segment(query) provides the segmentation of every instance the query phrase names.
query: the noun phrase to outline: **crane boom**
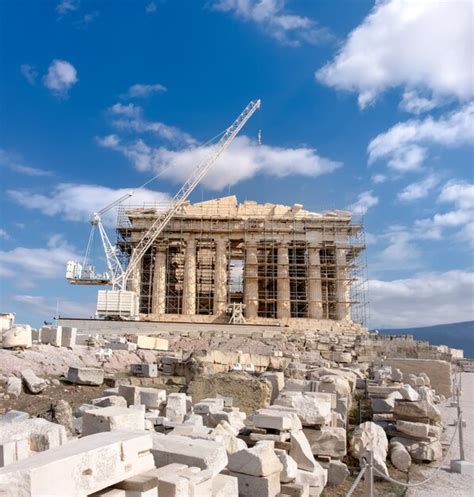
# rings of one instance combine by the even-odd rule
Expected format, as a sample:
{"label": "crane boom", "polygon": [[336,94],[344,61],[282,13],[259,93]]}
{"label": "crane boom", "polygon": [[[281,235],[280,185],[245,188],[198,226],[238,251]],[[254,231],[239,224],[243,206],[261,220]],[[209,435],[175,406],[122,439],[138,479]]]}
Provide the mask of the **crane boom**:
{"label": "crane boom", "polygon": [[128,278],[141,261],[146,252],[150,248],[169,222],[219,157],[228,147],[232,142],[240,131],[256,110],[260,108],[261,103],[260,99],[250,102],[229,128],[227,128],[220,140],[213,148],[212,153],[195,168],[191,175],[176,194],[166,212],[159,216],[156,219],[138,243],[135,248],[127,268],[123,273],[116,276],[112,281],[113,286],[125,291]]}

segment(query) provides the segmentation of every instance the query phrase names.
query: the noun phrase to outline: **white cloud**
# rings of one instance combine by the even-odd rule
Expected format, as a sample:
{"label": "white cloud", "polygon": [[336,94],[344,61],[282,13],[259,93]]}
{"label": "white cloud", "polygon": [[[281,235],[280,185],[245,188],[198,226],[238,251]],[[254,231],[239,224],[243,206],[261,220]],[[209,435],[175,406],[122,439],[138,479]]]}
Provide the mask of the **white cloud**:
{"label": "white cloud", "polygon": [[[97,212],[123,196],[129,193],[132,189],[114,189],[97,185],[63,183],[58,185],[50,190],[49,194],[42,194],[34,193],[28,190],[10,190],[6,192],[9,197],[24,208],[32,210],[38,210],[43,214],[51,217],[56,216],[69,221],[80,221],[87,222],[93,212]],[[137,206],[154,203],[161,204],[168,202],[170,198],[168,194],[145,189],[136,192],[130,199],[125,201],[122,205],[130,205]],[[117,210],[113,209],[103,216],[104,225],[115,226],[117,219]]]}
{"label": "white cloud", "polygon": [[174,143],[195,144],[198,142],[188,134],[176,127],[167,125],[161,122],[149,121],[143,117],[143,108],[132,103],[125,105],[121,103],[116,103],[107,110],[112,119],[111,124],[120,130],[131,131],[138,133],[151,133],[160,138]]}
{"label": "white cloud", "polygon": [[387,176],[382,174],[376,174],[371,177],[372,181],[376,184],[380,184],[384,183],[387,179]]}
{"label": "white cloud", "polygon": [[95,304],[91,302],[75,302],[66,300],[51,298],[35,295],[14,295],[11,300],[21,303],[26,309],[39,314],[42,319],[51,319],[52,317],[56,317],[56,312],[59,307],[59,316],[78,317],[90,317],[95,315]]}
{"label": "white cloud", "polygon": [[74,22],[74,26],[78,29],[87,29],[90,24],[96,19],[97,19],[99,15],[99,11],[94,11],[86,13],[82,16],[82,17]]}
{"label": "white cloud", "polygon": [[390,88],[400,86],[410,90],[420,90],[430,92],[436,99],[452,96],[462,101],[468,100],[474,93],[472,62],[473,58],[472,27],[472,5],[471,1],[407,0],[381,0],[375,2],[373,9],[360,25],[349,34],[344,44],[334,59],[316,72],[316,79],[337,89],[357,92],[359,96],[359,106],[363,108],[373,102],[379,94]]}
{"label": "white cloud", "polygon": [[124,95],[121,96],[124,98],[143,98],[148,97],[156,93],[162,93],[167,91],[166,87],[160,84],[156,83],[157,84],[136,84],[132,85]]}
{"label": "white cloud", "polygon": [[436,174],[430,173],[426,178],[420,181],[412,183],[405,187],[402,191],[398,193],[397,197],[399,200],[407,202],[424,198],[429,194],[431,190],[439,184],[440,178]]}
{"label": "white cloud", "polygon": [[58,4],[55,9],[59,15],[61,17],[71,12],[78,10],[80,4],[80,0],[61,0]]}
{"label": "white cloud", "polygon": [[401,101],[399,107],[403,110],[410,113],[416,114],[420,114],[434,109],[442,104],[443,100],[435,97],[429,98],[422,96],[415,90],[408,90],[404,92],[404,93]]}
{"label": "white cloud", "polygon": [[35,85],[38,74],[36,70],[35,66],[28,64],[23,64],[21,65],[20,66],[20,71],[22,75],[23,75],[30,85]]}
{"label": "white cloud", "polygon": [[297,46],[303,43],[317,43],[331,39],[331,35],[327,29],[318,26],[316,22],[307,17],[287,13],[285,7],[286,0],[214,0],[211,5],[214,10],[234,13],[237,17],[247,21],[253,22],[260,26],[271,36],[283,44],[291,46]]}
{"label": "white cloud", "polygon": [[[315,149],[305,147],[293,148],[287,148],[259,145],[245,136],[239,136],[216,162],[202,182],[207,187],[212,190],[219,190],[255,176],[257,174],[264,174],[282,178],[291,175],[299,175],[313,177],[332,172],[342,164],[319,156]],[[148,146],[142,139],[128,144],[123,144],[115,134],[98,139],[99,144],[122,153],[141,171],[149,170],[157,173],[162,172],[164,176],[182,184],[187,179],[198,163],[208,157],[212,150],[210,146],[197,146],[185,148],[178,150],[172,150],[162,147],[155,148]]]}
{"label": "white cloud", "polygon": [[35,168],[25,165],[21,158],[17,155],[0,148],[0,166],[6,167],[13,171],[24,175],[31,176],[49,176],[52,174],[51,171]]}
{"label": "white cloud", "polygon": [[61,235],[53,235],[48,242],[47,247],[43,248],[35,248],[17,247],[9,251],[0,251],[0,276],[14,278],[20,285],[24,280],[45,279],[55,278],[64,275],[67,261],[72,260],[78,260],[83,259],[75,253],[75,249],[64,240],[62,239]]}
{"label": "white cloud", "polygon": [[379,134],[368,145],[369,164],[382,159],[387,159],[389,167],[402,172],[412,170],[419,169],[427,156],[427,145],[433,144],[448,147],[456,147],[474,143],[474,103],[470,103],[459,109],[436,120],[430,116],[423,119],[413,119],[395,125],[386,132]]}
{"label": "white cloud", "polygon": [[460,209],[474,209],[474,184],[470,184],[463,182],[457,182],[451,181],[445,185],[438,199],[440,203],[453,203]]}
{"label": "white cloud", "polygon": [[419,273],[410,278],[390,281],[383,281],[375,279],[369,281],[371,310],[371,327],[406,327],[425,326],[453,322],[474,320],[474,308],[472,304],[474,297],[474,272],[459,270],[442,272]]}
{"label": "white cloud", "polygon": [[55,59],[51,63],[48,69],[48,73],[43,78],[43,84],[57,96],[66,97],[72,86],[78,82],[77,72],[73,65],[67,61]]}
{"label": "white cloud", "polygon": [[150,1],[145,7],[145,11],[148,13],[153,13],[157,11],[157,7],[155,2],[154,1]]}
{"label": "white cloud", "polygon": [[366,214],[370,208],[378,204],[379,200],[371,191],[365,191],[359,194],[357,198],[357,201],[347,207],[353,214],[358,215],[362,215],[362,216]]}
{"label": "white cloud", "polygon": [[10,237],[6,230],[0,228],[0,239],[2,239],[6,240],[10,239]]}

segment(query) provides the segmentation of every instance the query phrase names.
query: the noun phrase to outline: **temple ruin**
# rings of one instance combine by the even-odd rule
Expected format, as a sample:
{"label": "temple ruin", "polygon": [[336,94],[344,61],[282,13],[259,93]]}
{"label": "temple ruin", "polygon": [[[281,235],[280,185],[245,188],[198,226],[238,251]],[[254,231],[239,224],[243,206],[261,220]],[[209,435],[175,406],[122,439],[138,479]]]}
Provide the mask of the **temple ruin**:
{"label": "temple ruin", "polygon": [[[228,322],[236,308],[242,310],[245,321],[251,323],[293,323],[303,320],[342,320],[351,319],[363,323],[365,319],[365,305],[363,297],[361,272],[363,268],[361,255],[365,247],[362,224],[354,222],[349,212],[336,210],[322,213],[309,212],[299,204],[289,206],[247,201],[239,204],[235,195],[193,204],[188,202],[172,219],[160,237],[142,260],[141,267],[133,275],[131,287],[139,296],[141,319],[206,322]],[[126,207],[119,213],[118,244],[123,258],[130,257],[135,246],[162,210],[156,206]]]}

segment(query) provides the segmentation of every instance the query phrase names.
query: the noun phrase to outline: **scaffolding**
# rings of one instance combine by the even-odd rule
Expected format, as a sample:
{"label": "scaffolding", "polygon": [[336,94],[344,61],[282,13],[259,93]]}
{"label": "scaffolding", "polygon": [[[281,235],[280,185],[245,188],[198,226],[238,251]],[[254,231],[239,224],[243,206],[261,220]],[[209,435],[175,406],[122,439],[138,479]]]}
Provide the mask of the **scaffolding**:
{"label": "scaffolding", "polygon": [[[320,262],[317,274],[321,289],[320,306],[322,319],[339,319],[344,312],[349,310],[352,320],[364,325],[366,321],[366,303],[367,277],[364,251],[365,243],[363,224],[348,217],[339,217],[335,215],[323,215],[307,218],[303,217],[245,218],[237,216],[234,209],[221,206],[201,210],[199,215],[188,213],[185,208],[172,219],[152,248],[146,254],[139,269],[140,313],[146,315],[152,314],[154,307],[154,281],[156,245],[164,246],[166,266],[164,313],[178,315],[183,313],[183,304],[186,244],[191,237],[196,240],[196,277],[195,314],[214,315],[214,305],[216,258],[216,237],[225,238],[227,300],[226,304],[243,304],[245,300],[245,272],[246,248],[250,242],[256,245],[256,273],[258,277],[258,318],[278,319],[279,279],[289,279],[289,294],[285,297],[289,302],[289,313],[291,318],[309,318],[309,282],[310,266],[308,248],[314,246],[310,234],[317,235]],[[155,204],[136,208],[128,206],[119,210],[117,230],[117,243],[121,262],[126,266],[134,247],[162,207]],[[287,260],[285,272],[279,267],[279,251],[283,247]]]}

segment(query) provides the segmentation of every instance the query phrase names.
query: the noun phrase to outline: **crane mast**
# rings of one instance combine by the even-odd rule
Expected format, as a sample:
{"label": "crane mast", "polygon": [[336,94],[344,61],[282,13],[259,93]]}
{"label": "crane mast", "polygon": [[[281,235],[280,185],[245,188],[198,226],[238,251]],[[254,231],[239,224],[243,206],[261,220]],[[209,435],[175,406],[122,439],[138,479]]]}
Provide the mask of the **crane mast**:
{"label": "crane mast", "polygon": [[126,270],[122,266],[117,257],[117,248],[112,245],[102,224],[101,215],[105,213],[131,196],[135,192],[130,192],[92,216],[90,221],[92,225],[98,227],[103,246],[109,273],[96,274],[94,266],[85,266],[73,261],[68,262],[66,277],[71,284],[79,284],[112,285],[113,290],[99,290],[97,304],[97,316],[108,318],[123,318],[136,319],[138,315],[138,295],[131,291],[127,290],[127,283],[134,270],[138,267],[146,253],[151,247],[173,217],[179,210],[219,157],[230,145],[240,131],[251,117],[260,107],[261,102],[260,99],[250,102],[233,123],[227,128],[218,142],[213,146],[209,155],[197,165],[190,176],[176,194],[164,212],[160,214],[135,246]]}

